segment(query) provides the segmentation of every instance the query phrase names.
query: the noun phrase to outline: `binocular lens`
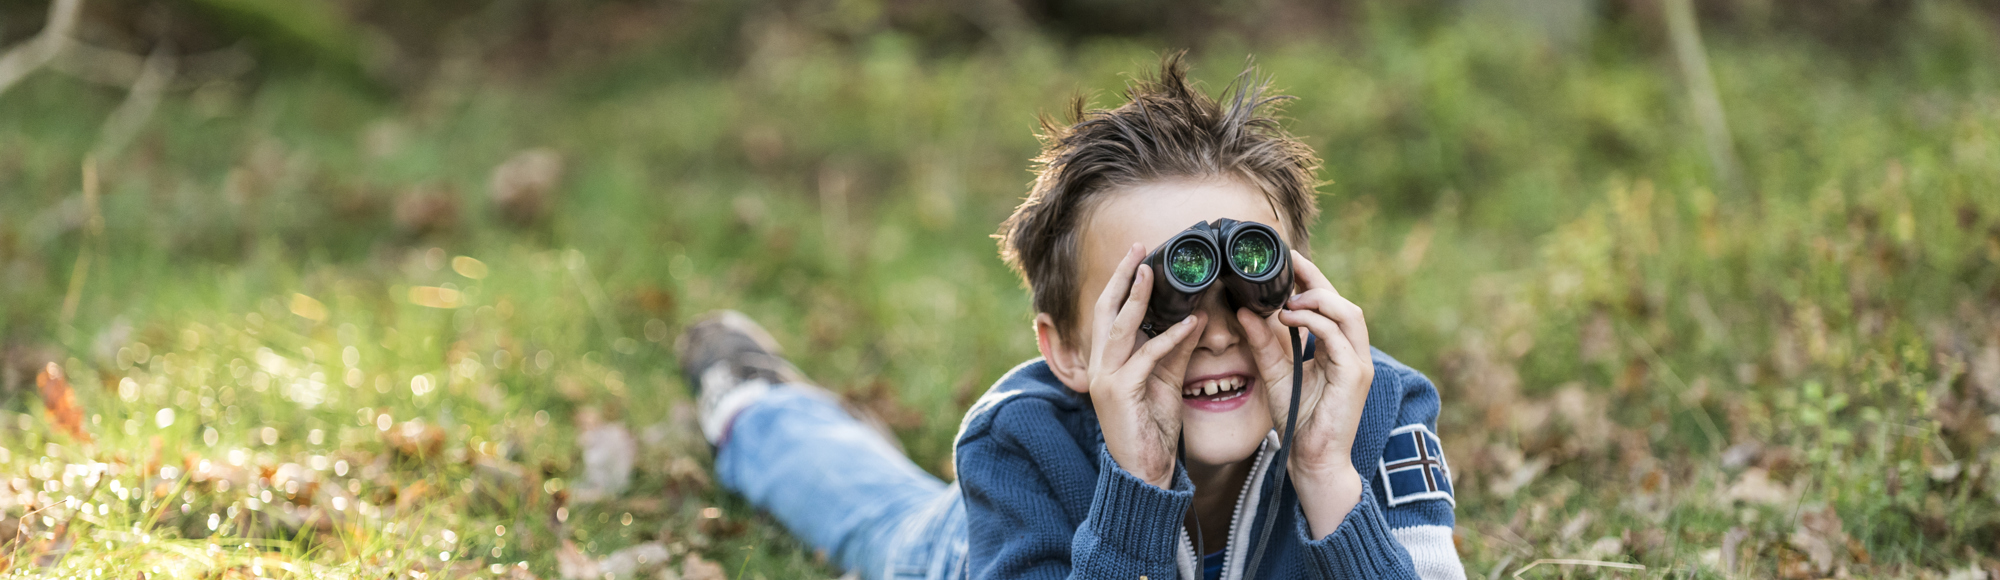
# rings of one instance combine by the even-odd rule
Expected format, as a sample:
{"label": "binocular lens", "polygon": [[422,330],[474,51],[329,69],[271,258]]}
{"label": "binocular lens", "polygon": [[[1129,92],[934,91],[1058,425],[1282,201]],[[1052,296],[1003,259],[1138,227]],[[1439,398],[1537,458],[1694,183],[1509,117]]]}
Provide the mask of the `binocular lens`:
{"label": "binocular lens", "polygon": [[1151,336],[1184,319],[1203,303],[1203,297],[1217,294],[1210,287],[1220,285],[1219,293],[1230,309],[1246,309],[1265,317],[1279,308],[1291,293],[1293,282],[1289,260],[1283,239],[1267,225],[1224,218],[1211,223],[1204,220],[1171,237],[1148,255],[1144,261],[1153,271],[1165,277],[1152,285],[1150,302],[1140,329]]}
{"label": "binocular lens", "polygon": [[1207,247],[1197,243],[1184,243],[1172,249],[1168,262],[1169,273],[1180,283],[1191,286],[1199,285],[1209,280],[1215,270],[1215,258]]}
{"label": "binocular lens", "polygon": [[1254,277],[1262,276],[1271,270],[1277,261],[1277,252],[1273,240],[1260,232],[1247,232],[1236,238],[1230,249],[1232,264],[1242,275]]}

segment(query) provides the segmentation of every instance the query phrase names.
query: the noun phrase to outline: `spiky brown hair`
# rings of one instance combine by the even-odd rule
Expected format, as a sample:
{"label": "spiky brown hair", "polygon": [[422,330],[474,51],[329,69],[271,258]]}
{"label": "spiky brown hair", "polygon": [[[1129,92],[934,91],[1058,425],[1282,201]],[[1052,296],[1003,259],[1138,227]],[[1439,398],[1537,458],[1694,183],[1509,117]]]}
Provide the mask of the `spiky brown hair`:
{"label": "spiky brown hair", "polygon": [[1310,228],[1317,220],[1316,176],[1321,163],[1311,148],[1282,128],[1275,115],[1278,104],[1294,97],[1266,94],[1271,79],[1257,76],[1254,66],[1245,68],[1218,101],[1190,84],[1184,52],[1163,56],[1157,76],[1127,84],[1126,102],[1114,109],[1086,111],[1082,95],[1072,98],[1065,120],[1041,116],[1041,152],[1034,160],[1036,177],[1026,198],[998,228],[1000,255],[1024,280],[1036,309],[1051,316],[1066,339],[1074,340],[1080,278],[1081,227],[1099,195],[1115,188],[1168,178],[1239,178],[1259,188],[1271,202],[1291,243],[1303,253],[1309,246]]}

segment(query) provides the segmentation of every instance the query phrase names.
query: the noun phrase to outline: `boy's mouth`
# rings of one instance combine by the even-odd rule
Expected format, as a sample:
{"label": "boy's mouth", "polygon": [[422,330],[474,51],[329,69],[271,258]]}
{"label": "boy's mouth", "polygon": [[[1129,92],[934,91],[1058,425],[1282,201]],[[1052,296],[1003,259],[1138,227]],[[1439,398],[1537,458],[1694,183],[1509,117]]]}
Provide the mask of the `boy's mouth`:
{"label": "boy's mouth", "polygon": [[1218,412],[1230,410],[1241,404],[1253,388],[1253,382],[1250,377],[1239,374],[1207,377],[1187,382],[1183,388],[1183,402],[1198,409]]}

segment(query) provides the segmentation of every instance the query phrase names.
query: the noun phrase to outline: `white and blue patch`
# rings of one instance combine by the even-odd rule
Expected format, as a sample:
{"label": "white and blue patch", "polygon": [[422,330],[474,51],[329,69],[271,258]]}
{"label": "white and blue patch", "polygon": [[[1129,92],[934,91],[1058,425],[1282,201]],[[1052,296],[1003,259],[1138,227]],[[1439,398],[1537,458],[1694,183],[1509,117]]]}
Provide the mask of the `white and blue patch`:
{"label": "white and blue patch", "polygon": [[1455,505],[1449,470],[1438,437],[1423,424],[1410,424],[1392,430],[1385,445],[1383,456],[1379,461],[1379,472],[1389,507],[1425,500],[1440,499]]}

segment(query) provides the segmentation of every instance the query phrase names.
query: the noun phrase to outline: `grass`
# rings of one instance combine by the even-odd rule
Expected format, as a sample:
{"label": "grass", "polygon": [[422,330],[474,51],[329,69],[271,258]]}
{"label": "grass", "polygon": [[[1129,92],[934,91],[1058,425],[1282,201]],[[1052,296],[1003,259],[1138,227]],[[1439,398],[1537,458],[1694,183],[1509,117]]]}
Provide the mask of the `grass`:
{"label": "grass", "polygon": [[[1125,74],[1148,70],[1157,48],[1115,41],[1064,46],[1032,39],[957,56],[930,56],[893,33],[839,43],[780,23],[729,73],[679,68],[671,55],[639,53],[525,82],[466,68],[392,100],[305,71],[171,95],[129,148],[95,161],[100,210],[85,204],[84,160],[120,94],[44,73],[0,96],[0,321],[7,412],[0,419],[0,528],[14,576],[133,577],[564,576],[565,560],[657,542],[676,571],[755,579],[838,575],[769,519],[713,485],[668,345],[682,321],[709,308],[740,308],[772,328],[808,374],[887,416],[917,464],[948,478],[951,436],[966,405],[1007,367],[1034,355],[1026,298],[986,237],[1024,190],[1034,116],[1080,88],[1109,105]],[[1648,565],[1647,576],[1935,576],[2000,566],[2000,453],[2000,196],[2000,71],[1989,58],[2000,36],[1950,4],[1928,5],[1900,46],[1864,60],[1788,37],[1715,37],[1708,48],[1744,167],[1743,190],[1717,186],[1668,52],[1610,35],[1567,52],[1477,21],[1418,24],[1378,14],[1347,43],[1258,46],[1258,63],[1299,99],[1287,116],[1328,161],[1316,254],[1332,280],[1367,309],[1376,344],[1438,380],[1446,405],[1439,426],[1457,482],[1460,550],[1472,576],[1507,575],[1540,558],[1586,558]],[[544,211],[518,223],[487,193],[494,166],[534,146],[559,151],[564,169]],[[635,442],[637,472],[629,491],[592,502],[578,437],[622,430]],[[32,378],[49,361],[70,376],[87,441],[53,426]],[[1239,69],[1248,43],[1223,36],[1204,49],[1196,73],[1218,89]]]}

